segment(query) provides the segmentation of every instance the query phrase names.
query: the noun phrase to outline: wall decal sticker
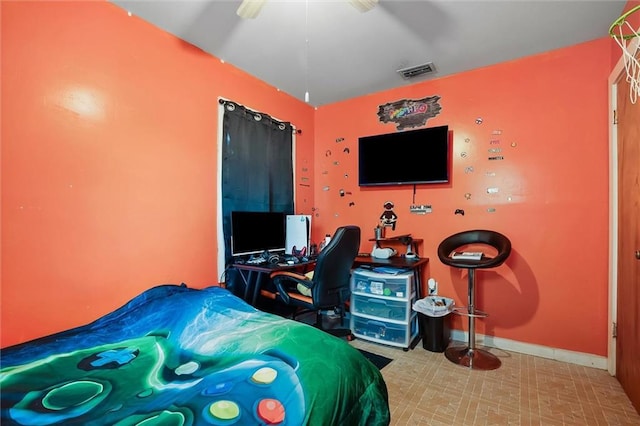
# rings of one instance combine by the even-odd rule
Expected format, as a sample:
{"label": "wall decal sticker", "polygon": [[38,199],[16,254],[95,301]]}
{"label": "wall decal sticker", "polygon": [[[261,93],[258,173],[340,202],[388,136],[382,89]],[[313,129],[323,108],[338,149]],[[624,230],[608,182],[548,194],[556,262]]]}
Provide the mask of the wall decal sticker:
{"label": "wall decal sticker", "polygon": [[397,216],[393,210],[394,206],[394,202],[388,201],[384,205],[384,210],[380,217],[380,225],[384,227],[391,227],[392,230],[395,230],[397,220]]}
{"label": "wall decal sticker", "polygon": [[397,124],[397,130],[402,130],[406,128],[416,127],[424,125],[428,119],[437,116],[440,112],[442,108],[438,102],[441,96],[432,96],[416,100],[406,99],[388,103],[379,106],[378,115],[380,121],[384,123],[393,122]]}

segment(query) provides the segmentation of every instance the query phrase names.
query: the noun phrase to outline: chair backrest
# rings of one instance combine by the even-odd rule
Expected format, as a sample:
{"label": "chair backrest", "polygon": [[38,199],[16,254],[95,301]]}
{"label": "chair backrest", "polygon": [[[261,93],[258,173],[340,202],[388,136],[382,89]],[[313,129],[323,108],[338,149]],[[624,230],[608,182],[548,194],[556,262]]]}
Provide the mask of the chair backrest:
{"label": "chair backrest", "polygon": [[315,305],[320,308],[338,306],[348,298],[351,268],[359,250],[361,232],[358,226],[349,225],[338,228],[330,241],[318,255],[316,265],[314,269],[312,295]]}
{"label": "chair backrest", "polygon": [[[509,239],[501,233],[495,231],[479,229],[460,232],[452,235],[446,238],[439,244],[437,252],[441,262],[447,265],[462,268],[472,269],[491,268],[499,266],[509,257],[511,250],[511,243]],[[449,254],[460,247],[470,244],[485,244],[495,248],[497,252],[496,256],[492,257],[483,256],[481,260],[452,259]]]}

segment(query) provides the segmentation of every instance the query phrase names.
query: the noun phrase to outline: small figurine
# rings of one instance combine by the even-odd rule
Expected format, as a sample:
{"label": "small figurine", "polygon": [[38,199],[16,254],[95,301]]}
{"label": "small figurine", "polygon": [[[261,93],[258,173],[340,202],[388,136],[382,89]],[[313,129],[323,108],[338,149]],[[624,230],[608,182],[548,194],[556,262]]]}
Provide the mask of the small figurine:
{"label": "small figurine", "polygon": [[381,226],[386,227],[391,227],[392,230],[395,230],[397,218],[397,216],[393,210],[394,205],[391,201],[387,201],[384,205],[385,210],[380,217],[380,222]]}

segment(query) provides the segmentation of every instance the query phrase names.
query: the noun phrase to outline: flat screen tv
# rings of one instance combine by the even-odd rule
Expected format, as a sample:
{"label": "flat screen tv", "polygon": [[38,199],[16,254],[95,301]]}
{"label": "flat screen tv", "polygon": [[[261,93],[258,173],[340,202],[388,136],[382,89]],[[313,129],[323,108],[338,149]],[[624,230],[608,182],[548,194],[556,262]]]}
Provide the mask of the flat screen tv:
{"label": "flat screen tv", "polygon": [[449,182],[450,174],[450,160],[449,133],[448,126],[439,126],[408,131],[360,137],[358,147],[358,170],[359,186],[409,185],[443,183]]}
{"label": "flat screen tv", "polygon": [[272,253],[284,252],[286,247],[286,214],[279,212],[231,211],[231,246],[232,256],[242,256],[262,253],[265,251]]}

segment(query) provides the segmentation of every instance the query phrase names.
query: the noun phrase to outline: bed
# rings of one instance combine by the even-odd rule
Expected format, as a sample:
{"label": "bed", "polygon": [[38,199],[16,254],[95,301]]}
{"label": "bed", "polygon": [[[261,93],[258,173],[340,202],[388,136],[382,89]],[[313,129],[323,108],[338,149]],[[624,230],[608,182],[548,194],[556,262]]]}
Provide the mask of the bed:
{"label": "bed", "polygon": [[389,425],[389,413],[387,389],[379,370],[358,351],[343,340],[307,325],[257,310],[223,288],[213,287],[200,290],[181,285],[160,285],[143,292],[125,305],[89,324],[0,350],[1,424],[42,425],[58,424],[163,425],[359,425]]}

